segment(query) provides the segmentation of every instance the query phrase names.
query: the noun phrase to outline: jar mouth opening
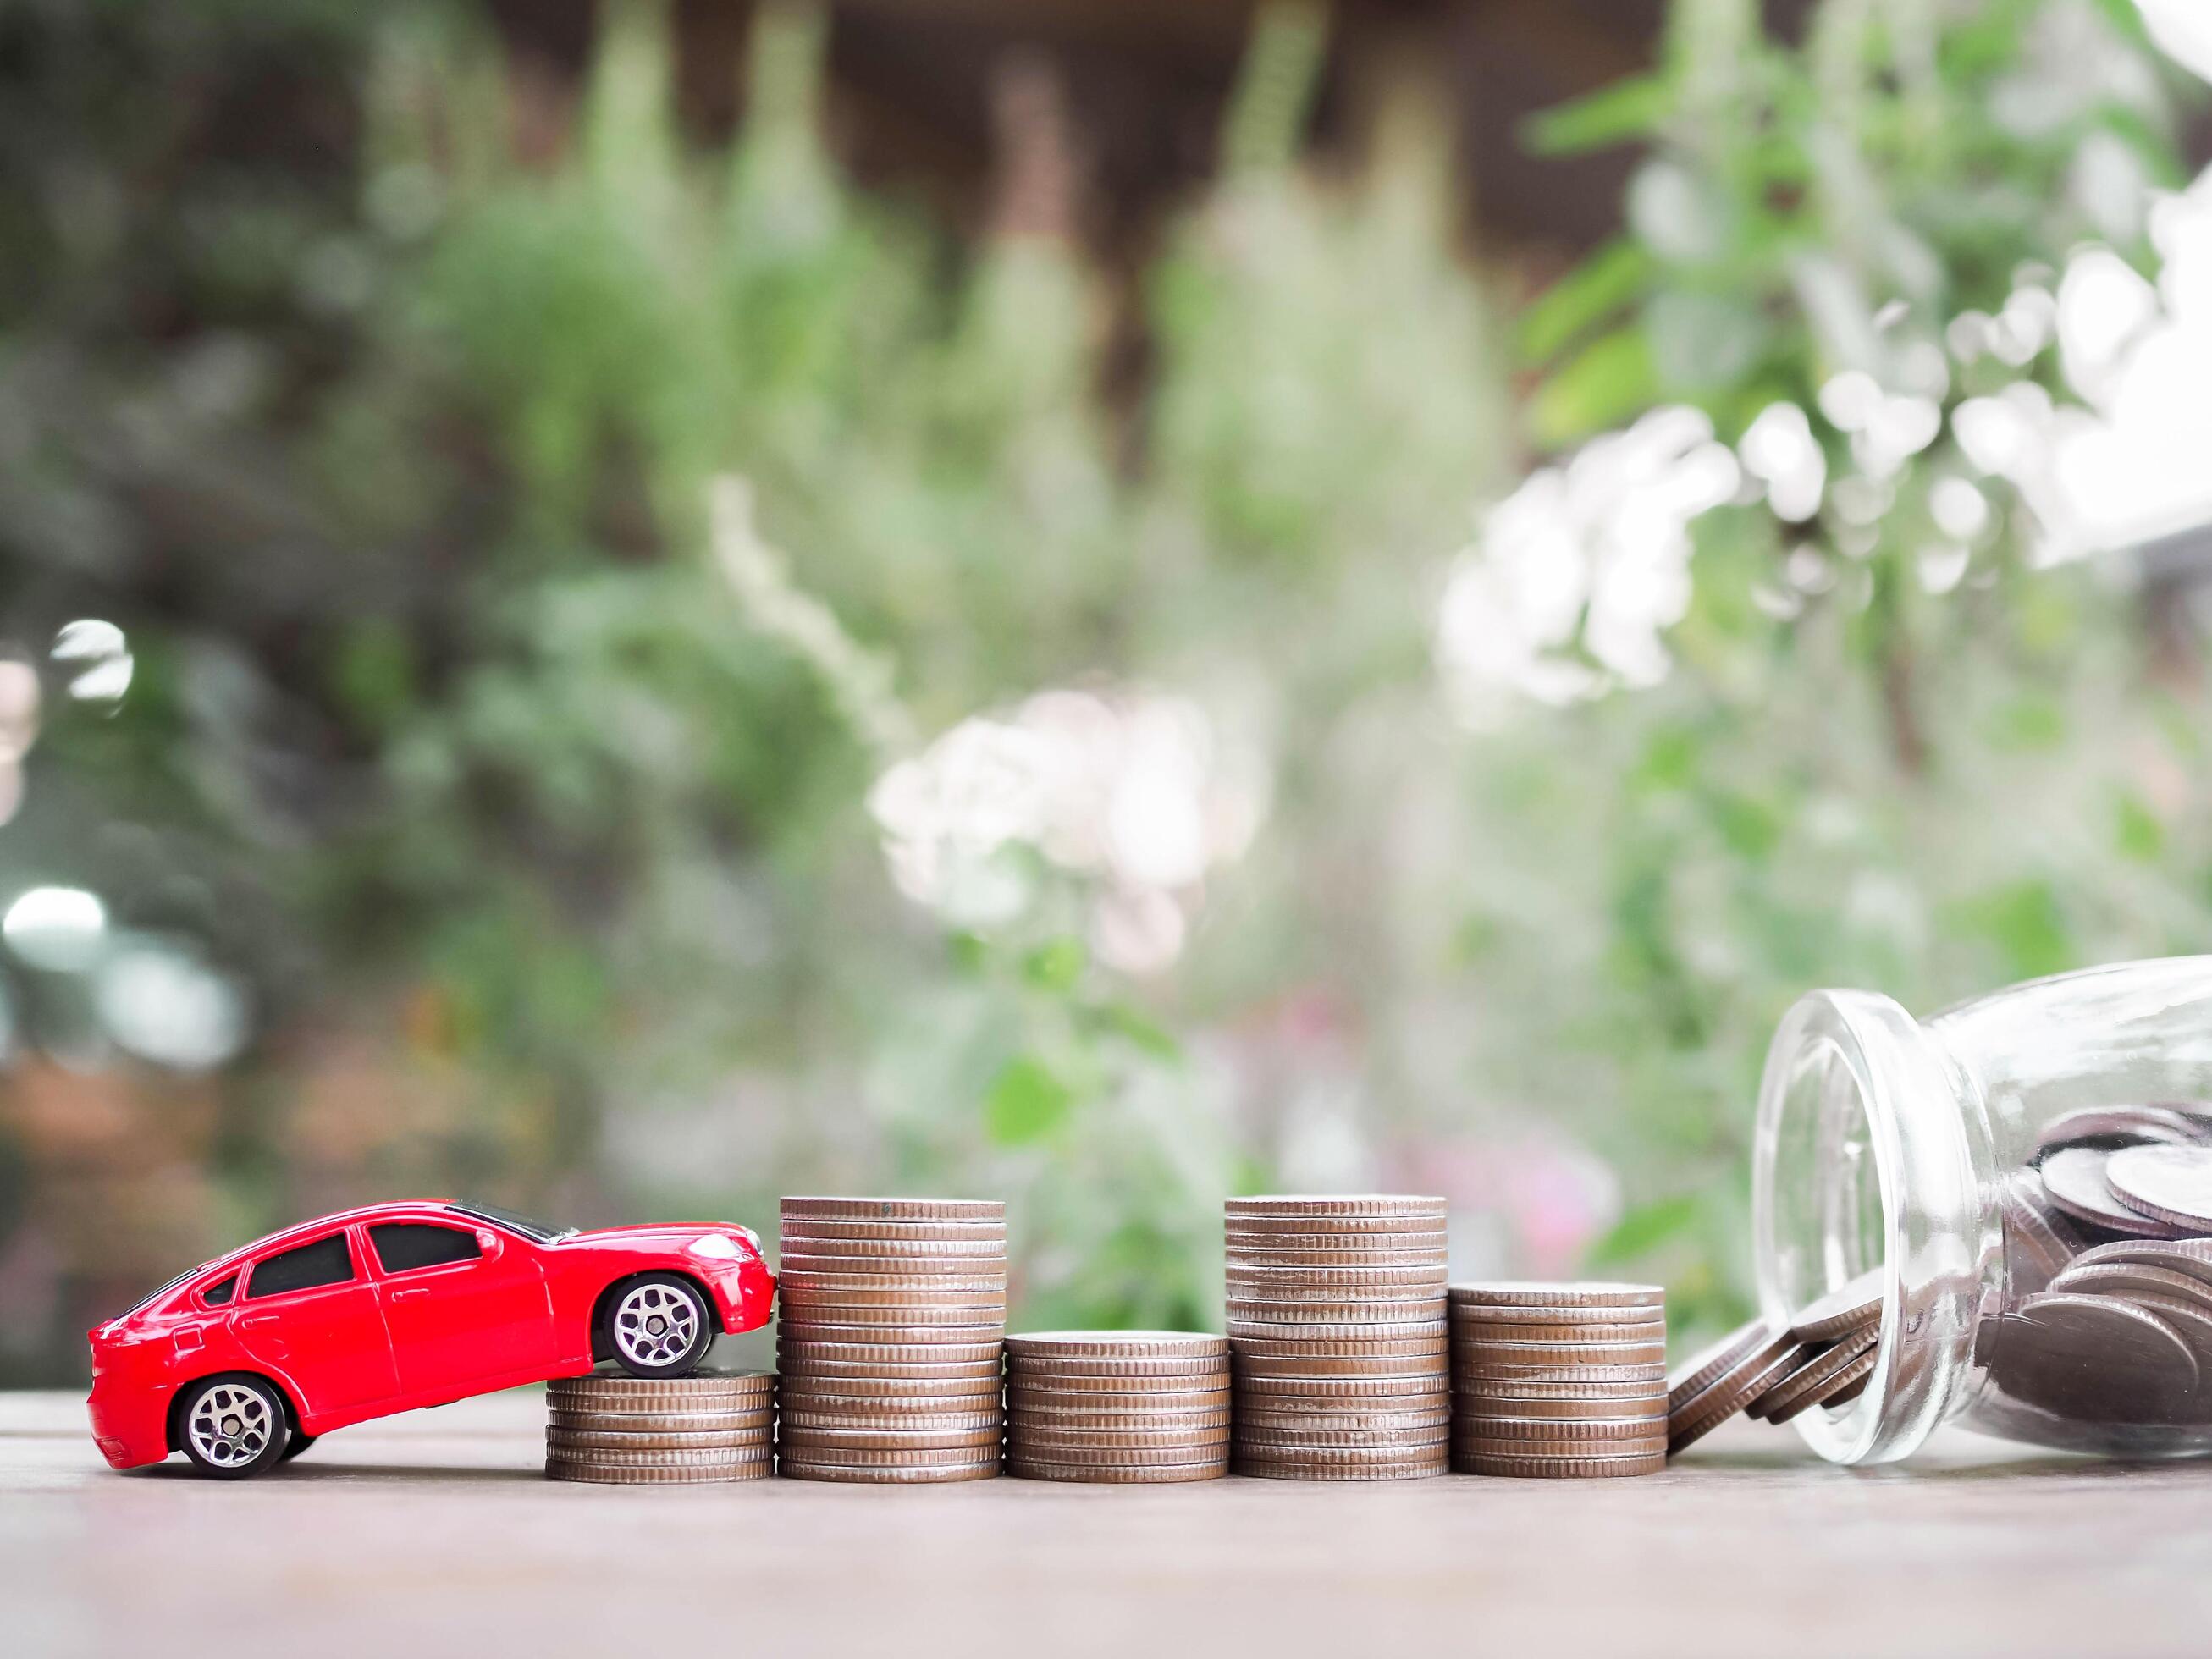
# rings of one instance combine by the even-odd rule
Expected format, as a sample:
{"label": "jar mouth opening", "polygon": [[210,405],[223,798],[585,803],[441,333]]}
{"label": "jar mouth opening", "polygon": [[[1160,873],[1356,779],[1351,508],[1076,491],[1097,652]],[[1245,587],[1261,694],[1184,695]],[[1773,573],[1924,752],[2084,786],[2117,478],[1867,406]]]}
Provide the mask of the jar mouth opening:
{"label": "jar mouth opening", "polygon": [[1884,1298],[1875,1364],[1863,1391],[1844,1406],[1816,1407],[1794,1419],[1802,1437],[1824,1459],[1852,1465],[1908,1456],[1954,1406],[1971,1367],[1972,1327],[1980,1286],[1979,1205],[1959,1078],[1936,1042],[1893,1000],[1863,992],[1815,992],[1800,1000],[1777,1030],[1762,1079],[1753,1157],[1753,1227],[1761,1316],[1786,1324],[1796,1309],[1860,1273],[1880,1269]]}

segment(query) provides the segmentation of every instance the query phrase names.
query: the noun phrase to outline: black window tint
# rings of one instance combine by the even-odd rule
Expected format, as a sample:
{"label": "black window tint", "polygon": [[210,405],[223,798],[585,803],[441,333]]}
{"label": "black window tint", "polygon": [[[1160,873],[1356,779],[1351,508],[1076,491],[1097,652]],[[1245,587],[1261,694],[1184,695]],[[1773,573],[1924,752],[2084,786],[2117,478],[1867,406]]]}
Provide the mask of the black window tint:
{"label": "black window tint", "polygon": [[211,1306],[227,1304],[232,1301],[237,1286],[237,1275],[234,1273],[202,1291],[202,1300]]}
{"label": "black window tint", "polygon": [[434,1224],[390,1223],[374,1225],[368,1230],[379,1260],[385,1272],[390,1273],[481,1258],[481,1250],[472,1233]]}
{"label": "black window tint", "polygon": [[344,1282],[355,1276],[346,1236],[340,1232],[268,1258],[252,1268],[246,1299],[257,1299],[274,1294]]}

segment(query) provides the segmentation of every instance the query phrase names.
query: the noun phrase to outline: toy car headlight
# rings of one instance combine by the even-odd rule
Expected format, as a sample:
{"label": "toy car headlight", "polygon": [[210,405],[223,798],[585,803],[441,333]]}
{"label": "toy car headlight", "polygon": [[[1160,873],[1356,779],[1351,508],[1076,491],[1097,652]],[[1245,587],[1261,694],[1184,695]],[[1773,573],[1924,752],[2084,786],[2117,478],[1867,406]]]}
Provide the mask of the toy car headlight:
{"label": "toy car headlight", "polygon": [[688,1246],[688,1253],[700,1259],[722,1261],[738,1259],[740,1254],[736,1244],[726,1235],[714,1234],[700,1237]]}

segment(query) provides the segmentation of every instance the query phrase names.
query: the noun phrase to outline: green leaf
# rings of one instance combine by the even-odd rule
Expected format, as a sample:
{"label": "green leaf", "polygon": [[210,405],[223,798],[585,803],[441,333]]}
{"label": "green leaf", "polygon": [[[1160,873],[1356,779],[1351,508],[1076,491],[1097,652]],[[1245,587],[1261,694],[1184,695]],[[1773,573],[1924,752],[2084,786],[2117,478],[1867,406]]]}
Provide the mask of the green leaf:
{"label": "green leaf", "polygon": [[1024,976],[1033,988],[1052,994],[1064,994],[1074,988],[1089,962],[1087,951],[1081,940],[1072,937],[1060,937],[1036,948],[1029,954],[1023,964]]}
{"label": "green leaf", "polygon": [[1063,1122],[1074,1102],[1073,1091],[1041,1060],[1024,1054],[1008,1062],[1001,1070],[987,1095],[984,1105],[985,1127],[993,1140],[1002,1146],[1030,1145],[1049,1135]]}
{"label": "green leaf", "polygon": [[1097,1011],[1097,1018],[1099,1029],[1127,1042],[1158,1059],[1172,1061],[1181,1059],[1181,1045],[1167,1029],[1124,1004],[1109,1004]]}
{"label": "green leaf", "polygon": [[2121,792],[2116,801],[2115,841],[2118,851],[2127,859],[2147,864],[2154,862],[2162,855],[2166,841],[2163,824],[2147,803],[2132,792]]}
{"label": "green leaf", "polygon": [[1587,1262],[1592,1268],[1615,1266],[1639,1259],[1676,1236],[1691,1229],[1698,1220],[1703,1206],[1697,1194],[1685,1194],[1633,1208],[1588,1253]]}
{"label": "green leaf", "polygon": [[1622,424],[1650,406],[1656,398],[1656,380],[1647,341],[1640,326],[1629,326],[1601,337],[1544,382],[1531,401],[1529,419],[1536,439],[1547,447],[1564,446]]}
{"label": "green leaf", "polygon": [[1640,245],[1625,238],[1616,238],[1553,283],[1524,308],[1519,329],[1519,349],[1525,361],[1545,362],[1589,330],[1610,319],[1638,295],[1655,266],[1651,258]]}
{"label": "green leaf", "polygon": [[1540,155],[1562,155],[1583,153],[1650,137],[1674,106],[1676,94],[1668,80],[1654,73],[1627,77],[1571,102],[1540,112],[1522,124],[1520,135],[1526,148]]}

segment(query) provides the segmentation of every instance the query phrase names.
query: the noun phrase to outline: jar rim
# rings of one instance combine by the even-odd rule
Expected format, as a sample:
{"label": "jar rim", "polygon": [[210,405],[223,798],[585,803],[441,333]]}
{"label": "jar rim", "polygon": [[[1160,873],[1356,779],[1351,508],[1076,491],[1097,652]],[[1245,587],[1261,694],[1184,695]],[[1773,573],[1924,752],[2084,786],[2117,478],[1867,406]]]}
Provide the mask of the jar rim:
{"label": "jar rim", "polygon": [[1972,1385],[1973,1334],[1990,1252],[1977,1168],[1988,1160],[1977,1083],[1899,1003],[1875,993],[1823,989],[1799,998],[1778,1027],[1762,1074],[1753,1152],[1753,1221],[1757,1285],[1763,1317],[1785,1322],[1792,1316],[1779,1220],[1783,1121],[1796,1080],[1808,1065],[1829,1059],[1841,1066],[1855,1093],[1874,1162],[1881,1213],[1883,1305],[1875,1367],[1864,1390],[1844,1407],[1805,1412],[1793,1419],[1806,1443],[1827,1461],[1850,1465],[1892,1461],[1911,1455],[1940,1422],[1960,1407]]}

